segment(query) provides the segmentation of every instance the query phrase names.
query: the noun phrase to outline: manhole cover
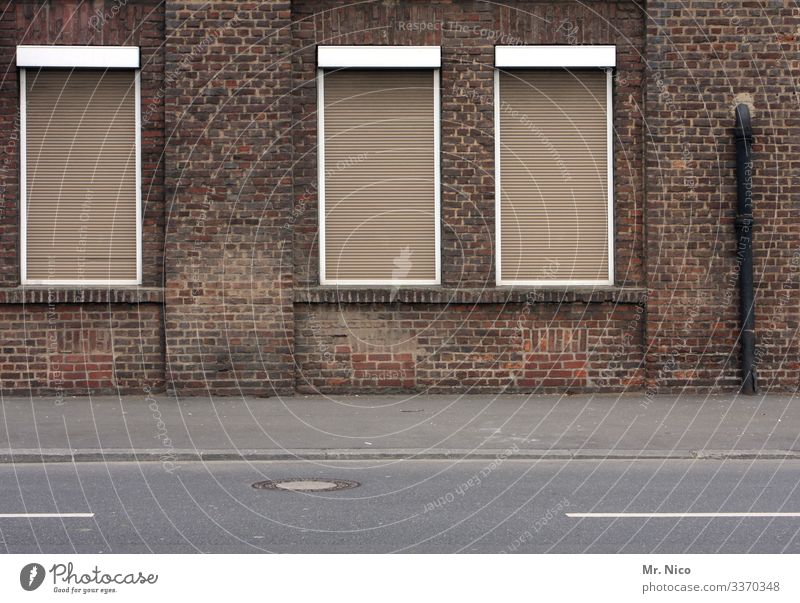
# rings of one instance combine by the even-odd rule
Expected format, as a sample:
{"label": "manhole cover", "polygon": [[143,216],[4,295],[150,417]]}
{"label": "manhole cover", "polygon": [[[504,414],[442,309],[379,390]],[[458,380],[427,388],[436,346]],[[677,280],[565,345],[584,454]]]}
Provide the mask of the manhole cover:
{"label": "manhole cover", "polygon": [[359,482],[349,480],[314,478],[289,478],[287,479],[262,481],[252,484],[252,488],[259,489],[293,491],[308,491],[321,492],[334,491],[358,487]]}

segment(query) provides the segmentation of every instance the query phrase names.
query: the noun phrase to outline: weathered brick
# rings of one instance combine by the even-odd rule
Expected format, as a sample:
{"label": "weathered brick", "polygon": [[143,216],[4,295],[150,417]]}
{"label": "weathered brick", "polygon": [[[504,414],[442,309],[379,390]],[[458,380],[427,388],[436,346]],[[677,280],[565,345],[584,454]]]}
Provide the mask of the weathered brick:
{"label": "weathered brick", "polygon": [[[253,3],[145,0],[127,3],[105,0],[87,3],[15,1],[0,14],[0,56],[7,67],[0,85],[0,252],[0,308],[4,344],[0,351],[0,381],[11,391],[47,392],[56,378],[66,392],[169,386],[182,393],[266,395],[294,391],[579,391],[643,389],[650,393],[687,387],[733,389],[738,384],[738,327],[734,214],[733,107],[738,101],[752,104],[756,135],[755,255],[758,364],[763,387],[789,389],[798,386],[800,307],[800,171],[795,103],[797,11],[782,0],[752,6],[716,0],[679,7],[660,1],[530,2],[507,4],[444,0],[353,3],[303,0]],[[317,44],[435,44],[441,46],[442,287],[389,290],[319,288],[315,49]],[[23,44],[133,44],[142,47],[142,172],[144,211],[143,286],[135,289],[19,288],[19,110],[14,45]],[[617,66],[614,81],[615,288],[601,290],[508,290],[494,286],[494,187],[493,56],[495,44],[617,44]]]}

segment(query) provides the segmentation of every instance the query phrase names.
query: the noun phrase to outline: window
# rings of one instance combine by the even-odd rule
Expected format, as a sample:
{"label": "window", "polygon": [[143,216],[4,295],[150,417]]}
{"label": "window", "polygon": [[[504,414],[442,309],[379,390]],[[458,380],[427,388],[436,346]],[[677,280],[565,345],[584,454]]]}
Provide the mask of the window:
{"label": "window", "polygon": [[497,281],[499,285],[613,285],[613,190],[611,101],[612,69],[615,63],[613,46],[590,47],[584,46],[496,47],[495,93]]}
{"label": "window", "polygon": [[319,47],[318,59],[319,196],[320,204],[320,274],[322,285],[413,285],[440,283],[439,90],[440,49],[436,47],[384,47]]}
{"label": "window", "polygon": [[138,47],[21,46],[17,48],[17,63],[20,68],[21,122],[21,275],[23,284],[137,284],[141,282],[140,94]]}

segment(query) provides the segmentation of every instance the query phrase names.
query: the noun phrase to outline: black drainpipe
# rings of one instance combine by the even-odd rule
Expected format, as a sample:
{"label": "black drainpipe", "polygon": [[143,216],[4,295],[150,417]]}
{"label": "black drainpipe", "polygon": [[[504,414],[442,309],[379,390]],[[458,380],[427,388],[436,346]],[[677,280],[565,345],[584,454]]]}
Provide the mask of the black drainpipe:
{"label": "black drainpipe", "polygon": [[746,105],[741,104],[736,107],[735,129],[737,190],[737,214],[735,222],[737,234],[737,258],[739,268],[742,374],[741,393],[752,395],[756,392],[754,297],[752,242],[753,214],[753,196],[752,181],[753,165],[752,144],[753,140],[750,111]]}

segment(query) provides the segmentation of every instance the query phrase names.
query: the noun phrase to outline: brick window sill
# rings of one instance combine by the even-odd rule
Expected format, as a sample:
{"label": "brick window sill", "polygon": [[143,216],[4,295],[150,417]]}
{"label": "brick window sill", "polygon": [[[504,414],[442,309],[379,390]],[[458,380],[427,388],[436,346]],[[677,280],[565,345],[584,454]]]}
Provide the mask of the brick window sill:
{"label": "brick window sill", "polygon": [[430,287],[393,289],[381,287],[307,287],[294,289],[294,303],[322,304],[327,303],[391,303],[396,302],[434,304],[487,304],[524,303],[530,301],[534,303],[566,303],[573,302],[596,303],[616,303],[644,305],[647,291],[643,288],[628,287],[562,288],[535,288],[503,287],[479,289]]}
{"label": "brick window sill", "polygon": [[0,289],[0,304],[48,304],[52,303],[65,304],[88,303],[163,303],[164,299],[163,289],[158,287],[139,287],[135,286],[127,287],[123,286],[106,288],[95,287],[57,286],[38,285],[30,286]]}

